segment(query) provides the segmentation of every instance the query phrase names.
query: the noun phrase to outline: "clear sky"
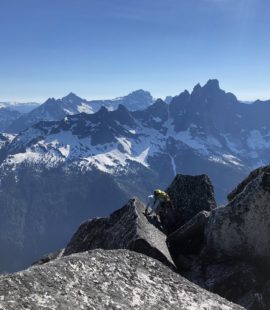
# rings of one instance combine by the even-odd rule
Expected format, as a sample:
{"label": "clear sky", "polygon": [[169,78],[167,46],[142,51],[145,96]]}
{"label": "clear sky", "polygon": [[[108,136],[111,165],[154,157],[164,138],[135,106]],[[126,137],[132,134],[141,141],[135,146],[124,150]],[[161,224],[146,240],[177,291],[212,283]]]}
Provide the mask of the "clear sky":
{"label": "clear sky", "polygon": [[203,84],[210,78],[218,78],[222,88],[235,93],[240,99],[247,100],[270,98],[270,0],[265,0],[0,0],[0,101],[43,101],[48,97],[61,97],[72,91],[80,96],[88,99],[101,98],[109,98],[126,94],[133,90],[142,88],[150,91],[156,97],[163,97],[167,95],[175,95],[186,89],[191,90],[197,82]]}

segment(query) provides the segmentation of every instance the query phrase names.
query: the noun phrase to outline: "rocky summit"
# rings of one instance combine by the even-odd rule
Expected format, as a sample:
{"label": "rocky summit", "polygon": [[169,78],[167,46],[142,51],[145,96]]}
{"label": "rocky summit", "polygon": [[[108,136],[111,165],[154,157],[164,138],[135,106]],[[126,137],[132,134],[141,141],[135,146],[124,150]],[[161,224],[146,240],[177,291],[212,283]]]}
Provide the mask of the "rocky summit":
{"label": "rocky summit", "polygon": [[167,190],[172,202],[161,203],[152,213],[146,212],[146,206],[136,198],[130,199],[124,206],[107,217],[90,219],[82,223],[65,248],[42,258],[27,270],[13,274],[1,275],[0,280],[0,309],[20,309],[21,305],[28,309],[78,309],[227,309],[269,310],[270,306],[269,239],[270,214],[269,210],[270,184],[269,165],[254,171],[230,193],[228,205],[216,207],[211,181],[206,175],[194,176],[177,175]]}
{"label": "rocky summit", "polygon": [[111,309],[180,309],[239,310],[244,308],[233,304],[218,296],[204,290],[175,273],[158,261],[141,254],[124,250],[105,251],[100,249],[87,252],[74,254],[51,262],[45,265],[32,267],[25,271],[12,275],[8,275],[0,278],[0,309],[16,310],[21,309],[51,309],[63,310],[86,309],[98,310]]}

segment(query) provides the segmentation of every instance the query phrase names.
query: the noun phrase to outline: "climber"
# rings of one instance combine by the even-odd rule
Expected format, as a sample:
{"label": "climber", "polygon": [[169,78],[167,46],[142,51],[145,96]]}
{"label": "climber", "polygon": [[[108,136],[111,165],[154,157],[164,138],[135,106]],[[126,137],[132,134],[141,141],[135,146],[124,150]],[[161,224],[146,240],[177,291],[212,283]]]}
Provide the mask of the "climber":
{"label": "climber", "polygon": [[148,201],[145,213],[148,215],[150,215],[154,209],[155,211],[159,204],[160,205],[162,206],[165,202],[166,203],[170,202],[170,198],[168,194],[165,192],[159,189],[157,189],[154,191],[154,195],[152,195],[148,196]]}

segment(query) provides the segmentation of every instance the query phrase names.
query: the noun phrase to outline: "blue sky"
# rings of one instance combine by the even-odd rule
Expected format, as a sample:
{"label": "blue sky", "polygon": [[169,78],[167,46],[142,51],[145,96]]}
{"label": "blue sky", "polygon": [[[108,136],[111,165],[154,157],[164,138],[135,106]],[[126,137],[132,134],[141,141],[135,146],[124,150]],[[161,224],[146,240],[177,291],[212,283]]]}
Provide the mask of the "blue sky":
{"label": "blue sky", "polygon": [[203,84],[210,78],[218,78],[222,88],[235,93],[240,99],[247,100],[270,98],[270,0],[265,0],[0,0],[0,101],[10,100],[23,101],[43,101],[48,97],[61,97],[72,91],[87,99],[116,97],[141,88],[148,90],[156,97],[163,97],[167,95],[175,95],[186,89],[191,90],[198,81]]}

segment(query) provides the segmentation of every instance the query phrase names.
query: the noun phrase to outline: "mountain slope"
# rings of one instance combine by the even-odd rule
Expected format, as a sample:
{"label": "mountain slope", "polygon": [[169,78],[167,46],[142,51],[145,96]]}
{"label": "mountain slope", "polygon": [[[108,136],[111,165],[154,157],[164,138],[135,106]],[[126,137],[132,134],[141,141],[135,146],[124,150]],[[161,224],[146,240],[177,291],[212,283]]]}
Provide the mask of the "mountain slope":
{"label": "mountain slope", "polygon": [[17,111],[11,109],[7,107],[1,107],[0,110],[0,132],[5,132],[9,126],[21,116],[21,113]]}
{"label": "mountain slope", "polygon": [[83,174],[75,169],[67,171],[64,167],[60,167],[52,169],[42,169],[26,166],[20,166],[19,172],[10,171],[5,175],[1,174],[0,197],[0,244],[1,248],[0,265],[0,271],[15,271],[26,267],[45,253],[58,250],[66,243],[80,222],[89,217],[106,215],[125,203],[129,197],[119,186],[113,178],[98,171],[88,171]]}

